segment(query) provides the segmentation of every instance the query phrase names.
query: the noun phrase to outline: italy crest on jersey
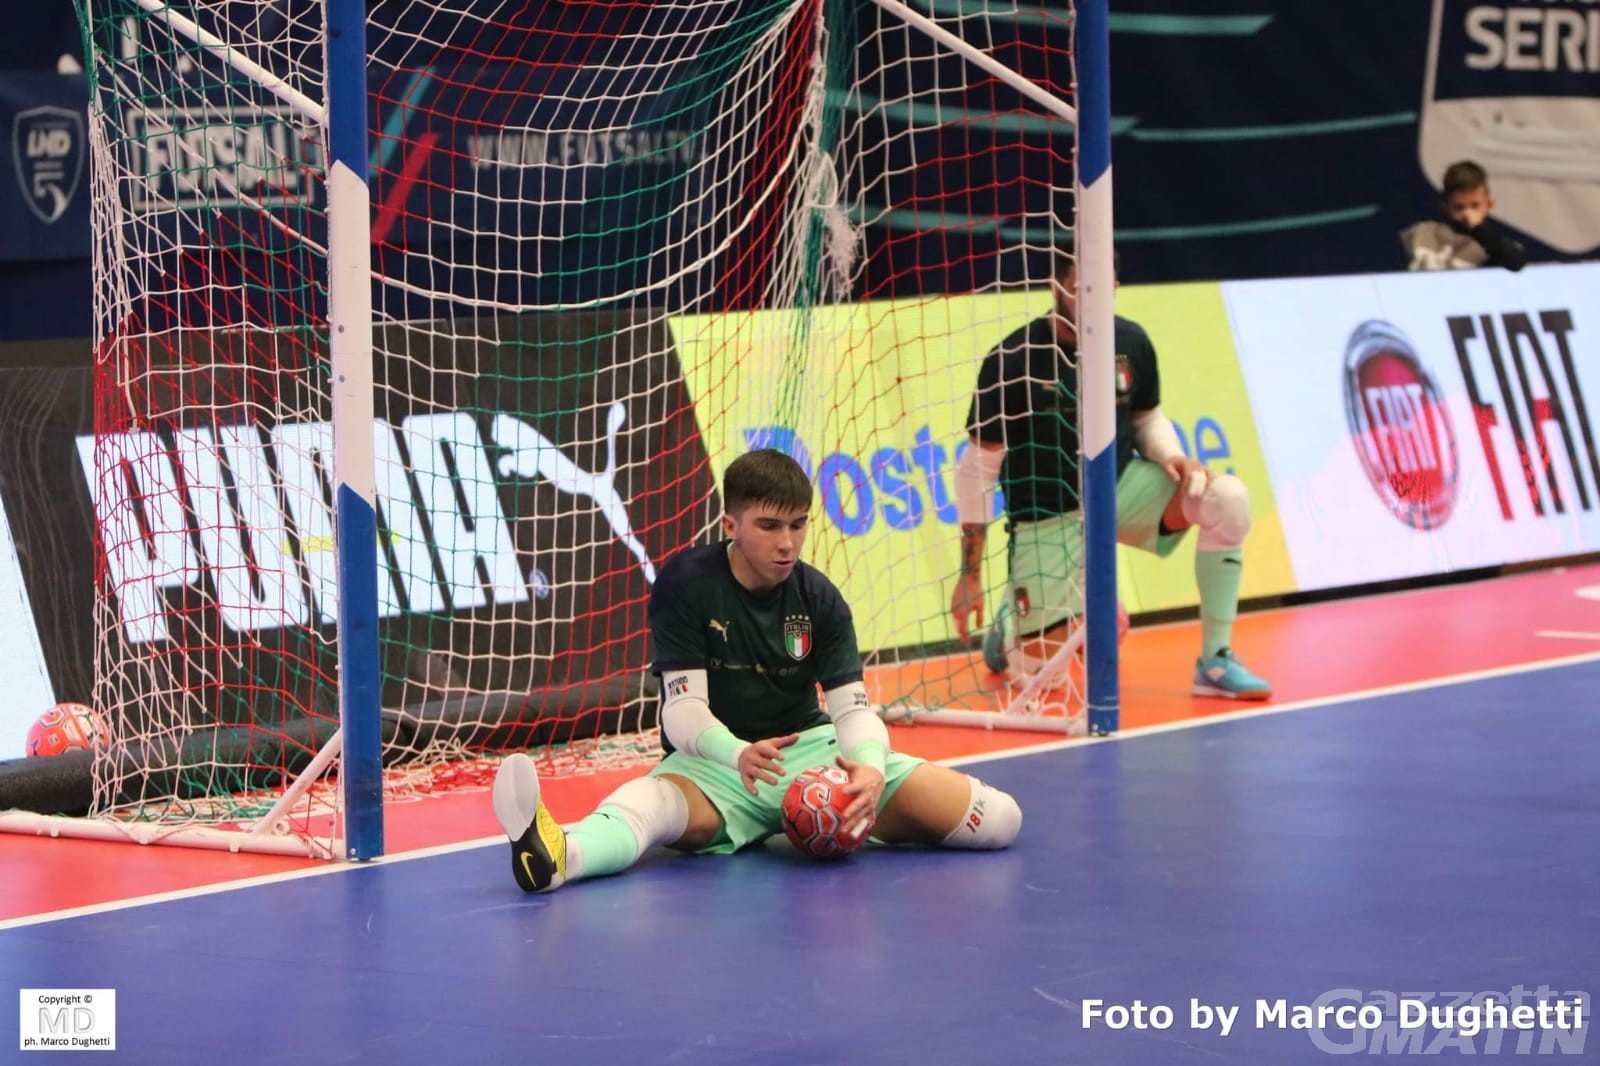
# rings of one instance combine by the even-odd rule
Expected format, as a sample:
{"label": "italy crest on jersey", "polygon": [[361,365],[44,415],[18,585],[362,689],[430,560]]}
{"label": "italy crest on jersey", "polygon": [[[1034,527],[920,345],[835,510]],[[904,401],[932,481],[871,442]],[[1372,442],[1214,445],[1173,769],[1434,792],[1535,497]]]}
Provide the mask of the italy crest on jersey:
{"label": "italy crest on jersey", "polygon": [[1116,392],[1120,395],[1125,395],[1130,392],[1133,384],[1129,357],[1122,353],[1115,353],[1115,382]]}
{"label": "italy crest on jersey", "polygon": [[784,630],[785,646],[789,655],[796,660],[802,660],[809,654],[812,644],[811,622],[808,616],[790,616],[785,620]]}

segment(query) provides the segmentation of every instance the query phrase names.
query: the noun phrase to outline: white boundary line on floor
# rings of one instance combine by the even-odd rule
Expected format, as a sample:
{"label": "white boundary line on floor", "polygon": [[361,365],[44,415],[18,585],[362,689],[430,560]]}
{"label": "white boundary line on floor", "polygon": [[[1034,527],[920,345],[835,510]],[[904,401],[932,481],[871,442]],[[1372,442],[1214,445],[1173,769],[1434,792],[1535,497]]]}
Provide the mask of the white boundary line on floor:
{"label": "white boundary line on floor", "polygon": [[[1285,613],[1313,611],[1317,608],[1421,596],[1455,590],[1465,590],[1493,582],[1513,582],[1523,578],[1562,575],[1585,579],[1577,573],[1587,568],[1593,569],[1600,564],[1582,561],[1559,566],[1541,567],[1508,574],[1492,574],[1463,581],[1459,580],[1352,595],[1347,593],[1334,597],[1301,603],[1241,609],[1240,619],[1271,616]],[[1197,617],[1133,626],[1132,632],[1152,631],[1187,626],[1199,626]],[[1571,592],[1578,598],[1600,600],[1600,584],[1575,587]],[[1188,609],[1196,609],[1191,603]]]}
{"label": "white boundary line on floor", "polygon": [[1443,676],[1429,680],[1378,687],[1351,693],[1261,706],[1126,730],[1105,738],[1076,738],[1063,741],[1053,741],[1027,747],[941,761],[949,765],[969,765],[1011,756],[1107,743],[1239,721],[1456,685],[1600,661],[1600,652],[1589,652],[1527,663]]}
{"label": "white boundary line on floor", "polygon": [[[1008,750],[942,760],[945,765],[964,766],[1072,748],[1086,749],[1097,745],[1354,702],[1600,661],[1599,651],[1382,687],[1349,693],[1228,712],[1127,730],[1106,738],[1077,738],[1041,743]],[[136,897],[0,921],[0,931],[67,920],[80,917],[314,877],[345,873],[491,846],[504,846],[505,837],[495,836],[397,853],[367,864],[329,863],[309,868]]]}

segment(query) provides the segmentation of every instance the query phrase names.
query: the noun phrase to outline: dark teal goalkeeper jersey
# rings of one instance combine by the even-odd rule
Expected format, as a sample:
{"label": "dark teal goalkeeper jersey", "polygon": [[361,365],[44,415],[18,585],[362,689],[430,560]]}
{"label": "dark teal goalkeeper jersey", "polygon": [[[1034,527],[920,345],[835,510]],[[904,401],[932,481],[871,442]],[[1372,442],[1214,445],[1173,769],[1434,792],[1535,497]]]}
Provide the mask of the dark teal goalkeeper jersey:
{"label": "dark teal goalkeeper jersey", "polygon": [[[1006,447],[999,477],[1011,521],[1036,521],[1078,509],[1079,462],[1080,456],[1076,344],[1059,341],[1050,315],[1043,315],[1016,330],[984,358],[966,424],[973,439]],[[1159,371],[1154,346],[1143,328],[1130,320],[1116,316],[1114,330],[1116,385],[1116,468],[1119,478],[1135,454],[1133,415],[1160,405]]]}
{"label": "dark teal goalkeeper jersey", "polygon": [[801,561],[781,586],[767,594],[752,593],[735,580],[724,543],[692,548],[673,556],[663,567],[650,595],[649,616],[654,672],[706,669],[711,712],[741,740],[755,741],[800,731],[828,721],[819,704],[818,685],[825,691],[864,678],[851,613],[838,590],[822,572]]}

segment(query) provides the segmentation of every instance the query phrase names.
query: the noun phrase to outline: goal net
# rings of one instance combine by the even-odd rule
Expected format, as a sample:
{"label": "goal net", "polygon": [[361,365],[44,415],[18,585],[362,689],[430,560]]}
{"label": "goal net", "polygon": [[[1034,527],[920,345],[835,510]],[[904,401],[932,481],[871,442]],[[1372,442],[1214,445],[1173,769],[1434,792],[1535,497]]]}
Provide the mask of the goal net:
{"label": "goal net", "polygon": [[[717,537],[717,479],[730,458],[754,446],[782,447],[805,465],[820,489],[809,552],[852,603],[876,694],[894,718],[938,709],[1071,716],[1081,709],[1081,672],[1064,668],[1018,703],[1027,668],[993,671],[952,633],[949,593],[960,559],[953,467],[966,443],[968,406],[984,354],[1051,306],[1051,262],[1073,237],[1074,127],[1008,81],[883,6],[840,0],[508,3],[401,0],[371,6],[366,27],[369,219],[329,216],[324,13],[319,0],[77,0],[90,45],[96,343],[94,427],[79,440],[97,528],[96,703],[114,738],[96,760],[96,815],[156,836],[173,826],[254,824],[297,778],[331,780],[337,763],[313,763],[338,730],[339,598],[349,581],[334,550],[334,449],[370,450],[376,480],[377,604],[383,756],[392,783],[425,780],[424,768],[470,754],[531,749],[561,774],[655,756],[656,691],[648,670],[645,605],[659,565],[676,550]],[[912,14],[1063,102],[1073,99],[1072,11],[1058,4],[987,5],[914,0]],[[353,230],[372,254],[374,420],[363,433],[332,430],[328,248]],[[272,833],[332,840],[337,791],[316,788],[273,816]],[[990,618],[1005,595],[1007,537],[993,525],[983,579]],[[1068,411],[1078,388],[1071,363],[1033,383]],[[1077,573],[1050,594],[1077,608]]]}

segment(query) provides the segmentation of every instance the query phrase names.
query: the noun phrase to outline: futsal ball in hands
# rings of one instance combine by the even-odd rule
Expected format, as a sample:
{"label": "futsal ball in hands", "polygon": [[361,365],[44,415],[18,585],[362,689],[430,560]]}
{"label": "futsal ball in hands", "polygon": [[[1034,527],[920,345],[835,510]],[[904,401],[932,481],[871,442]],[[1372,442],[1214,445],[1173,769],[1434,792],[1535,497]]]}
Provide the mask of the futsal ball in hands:
{"label": "futsal ball in hands", "polygon": [[785,834],[796,848],[810,857],[825,860],[840,859],[860,848],[869,835],[874,819],[870,815],[847,827],[843,823],[843,813],[855,798],[842,791],[850,779],[842,768],[823,765],[804,770],[792,780],[785,794],[782,806],[782,818]]}
{"label": "futsal ball in hands", "polygon": [[27,735],[26,754],[30,757],[56,756],[75,749],[88,749],[105,746],[109,739],[109,731],[102,716],[91,707],[78,703],[61,703],[48,708],[30,727]]}

